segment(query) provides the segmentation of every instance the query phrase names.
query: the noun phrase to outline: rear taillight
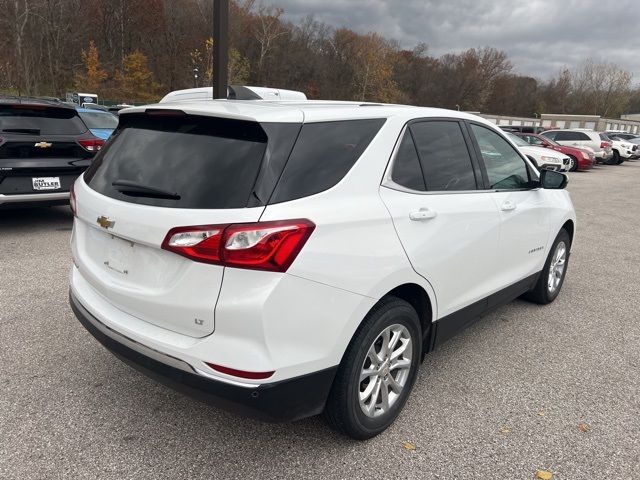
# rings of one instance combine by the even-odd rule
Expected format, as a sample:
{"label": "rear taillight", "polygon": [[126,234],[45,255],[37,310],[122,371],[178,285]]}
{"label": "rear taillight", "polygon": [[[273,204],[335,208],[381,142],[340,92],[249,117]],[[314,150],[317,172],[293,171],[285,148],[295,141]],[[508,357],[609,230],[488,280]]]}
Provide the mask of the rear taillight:
{"label": "rear taillight", "polygon": [[280,272],[285,272],[295,259],[315,228],[315,224],[305,219],[297,220],[275,221],[246,224],[212,225],[174,228],[169,231],[162,244],[162,248],[198,262],[216,264],[231,267]]}
{"label": "rear taillight", "polygon": [[81,140],[78,140],[78,143],[86,150],[90,152],[96,152],[100,150],[105,143],[105,141],[101,139],[85,139]]}
{"label": "rear taillight", "polygon": [[74,216],[77,216],[77,202],[75,193],[75,189],[74,187],[75,183],[72,183],[70,187],[70,194],[69,198],[70,206],[72,212]]}
{"label": "rear taillight", "polygon": [[603,141],[602,141],[600,145],[600,148],[606,149],[607,148],[610,146],[609,142]]}

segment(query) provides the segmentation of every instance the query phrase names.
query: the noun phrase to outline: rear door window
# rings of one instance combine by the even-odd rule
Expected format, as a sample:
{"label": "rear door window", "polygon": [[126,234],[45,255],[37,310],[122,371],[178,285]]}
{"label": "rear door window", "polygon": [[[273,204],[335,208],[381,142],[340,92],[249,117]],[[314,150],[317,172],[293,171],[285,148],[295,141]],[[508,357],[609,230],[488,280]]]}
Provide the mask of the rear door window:
{"label": "rear door window", "polygon": [[[84,177],[89,186],[101,194],[123,201],[147,205],[179,208],[206,209],[242,208],[247,206],[260,170],[269,139],[260,124],[253,122],[187,115],[171,116],[154,116],[142,114],[130,114],[120,117],[122,125],[96,159]],[[145,194],[141,188],[124,189],[120,184],[125,181],[172,195]]]}
{"label": "rear door window", "polygon": [[35,105],[18,104],[20,105],[0,105],[0,132],[9,133],[39,135],[78,135],[87,131],[87,128],[78,115],[75,109],[71,108],[52,107]]}
{"label": "rear door window", "polygon": [[288,161],[277,185],[270,203],[279,203],[312,195],[326,190],[334,186],[343,179],[376,135],[384,123],[386,119],[366,119],[362,120],[353,120],[304,124]]}
{"label": "rear door window", "polygon": [[425,121],[412,124],[410,128],[415,143],[422,168],[426,185],[427,191],[457,191],[476,190],[477,186],[473,165],[460,124],[456,121]]}

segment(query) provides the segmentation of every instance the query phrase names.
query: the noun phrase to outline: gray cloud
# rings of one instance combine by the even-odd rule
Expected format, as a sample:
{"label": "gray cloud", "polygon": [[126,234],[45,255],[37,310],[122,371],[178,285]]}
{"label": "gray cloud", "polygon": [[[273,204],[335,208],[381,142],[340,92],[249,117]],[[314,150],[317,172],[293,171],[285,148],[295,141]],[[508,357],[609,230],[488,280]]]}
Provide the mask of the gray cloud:
{"label": "gray cloud", "polygon": [[347,27],[362,33],[375,31],[409,49],[422,41],[429,46],[429,54],[437,56],[451,52],[457,52],[473,47],[491,46],[506,51],[517,72],[543,79],[554,75],[565,66],[572,68],[589,58],[613,63],[633,73],[636,81],[640,78],[640,46],[637,41],[640,28],[640,2],[636,0],[618,0],[613,5],[597,0],[354,0],[326,0],[319,2],[308,0],[266,0],[284,8],[286,19],[296,22],[308,15],[313,15],[315,19],[336,27]]}

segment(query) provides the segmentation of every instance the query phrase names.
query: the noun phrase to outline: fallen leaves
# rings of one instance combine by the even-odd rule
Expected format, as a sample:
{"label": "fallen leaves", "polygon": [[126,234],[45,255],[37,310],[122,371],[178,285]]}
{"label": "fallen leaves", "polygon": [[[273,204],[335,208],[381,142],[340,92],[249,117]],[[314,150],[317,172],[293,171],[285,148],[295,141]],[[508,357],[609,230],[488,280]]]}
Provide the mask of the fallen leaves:
{"label": "fallen leaves", "polygon": [[590,426],[588,424],[584,423],[580,423],[579,425],[578,423],[578,428],[582,433],[587,432],[590,430]]}
{"label": "fallen leaves", "polygon": [[510,433],[511,431],[511,429],[506,427],[501,427],[499,430],[501,433],[506,434]]}
{"label": "fallen leaves", "polygon": [[412,451],[416,450],[416,448],[414,444],[411,442],[407,441],[402,443],[403,447],[407,450]]}
{"label": "fallen leaves", "polygon": [[552,480],[553,476],[554,475],[550,472],[545,470],[537,470],[535,475],[536,479],[543,480]]}
{"label": "fallen leaves", "polygon": [[545,412],[544,411],[540,411],[536,414],[539,416],[543,417],[545,416]]}

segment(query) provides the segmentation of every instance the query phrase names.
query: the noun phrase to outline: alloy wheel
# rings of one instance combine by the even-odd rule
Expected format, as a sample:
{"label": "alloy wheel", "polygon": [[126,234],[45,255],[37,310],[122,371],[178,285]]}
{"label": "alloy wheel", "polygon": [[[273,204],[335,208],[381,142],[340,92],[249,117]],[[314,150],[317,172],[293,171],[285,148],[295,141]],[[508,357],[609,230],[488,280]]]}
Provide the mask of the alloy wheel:
{"label": "alloy wheel", "polygon": [[565,268],[566,263],[567,249],[566,244],[561,241],[557,245],[551,261],[548,276],[548,289],[551,294],[555,293],[561,283]]}
{"label": "alloy wheel", "polygon": [[364,414],[371,418],[380,416],[388,412],[398,399],[408,380],[412,361],[412,340],[409,331],[404,325],[394,324],[384,329],[370,346],[362,366],[359,381],[359,404]]}

